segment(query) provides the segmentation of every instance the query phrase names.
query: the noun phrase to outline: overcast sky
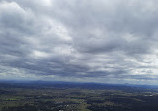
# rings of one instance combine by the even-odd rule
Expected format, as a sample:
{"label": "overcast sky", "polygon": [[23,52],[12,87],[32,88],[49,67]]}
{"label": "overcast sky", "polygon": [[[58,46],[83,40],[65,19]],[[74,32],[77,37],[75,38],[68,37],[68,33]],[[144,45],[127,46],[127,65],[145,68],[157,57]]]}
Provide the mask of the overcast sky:
{"label": "overcast sky", "polygon": [[123,83],[146,84],[158,84],[158,9],[158,0],[0,0],[0,79],[5,80],[13,79],[20,80],[38,80],[61,81],[95,82],[112,83]]}

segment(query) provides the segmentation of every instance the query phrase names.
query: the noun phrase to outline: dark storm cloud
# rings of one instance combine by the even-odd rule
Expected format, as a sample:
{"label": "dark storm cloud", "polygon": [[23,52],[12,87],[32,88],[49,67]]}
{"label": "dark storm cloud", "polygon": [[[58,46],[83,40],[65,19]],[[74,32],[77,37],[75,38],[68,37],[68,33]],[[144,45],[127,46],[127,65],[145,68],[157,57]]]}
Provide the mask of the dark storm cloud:
{"label": "dark storm cloud", "polygon": [[156,77],[158,64],[157,54],[158,52],[157,48],[158,24],[157,20],[158,18],[157,5],[157,0],[152,0],[144,2],[143,0],[138,1],[132,0],[127,1],[125,0],[99,0],[101,1],[93,0],[90,1],[84,0],[40,0],[29,1],[25,0],[1,0],[0,3],[0,67],[1,71],[0,73],[2,78],[12,77],[15,78],[27,78],[49,77],[53,79],[60,78],[72,78],[75,80],[84,78],[87,81],[94,78],[116,79],[127,80],[151,80]]}

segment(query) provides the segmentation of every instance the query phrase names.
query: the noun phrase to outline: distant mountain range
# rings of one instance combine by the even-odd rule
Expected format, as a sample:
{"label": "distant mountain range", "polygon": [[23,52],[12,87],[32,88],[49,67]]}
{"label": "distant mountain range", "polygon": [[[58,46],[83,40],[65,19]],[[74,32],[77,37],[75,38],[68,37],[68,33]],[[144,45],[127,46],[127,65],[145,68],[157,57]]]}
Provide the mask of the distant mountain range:
{"label": "distant mountain range", "polygon": [[135,91],[150,90],[154,91],[158,91],[158,86],[154,85],[141,85],[125,84],[112,84],[96,83],[88,83],[72,82],[55,81],[20,81],[10,80],[12,81],[8,80],[3,80],[1,81],[0,82],[0,86],[10,87],[14,86],[19,87],[23,87],[27,88],[27,87],[31,88],[29,87],[36,88],[64,88],[64,89],[67,88],[76,88],[93,89],[107,89],[122,90],[130,92]]}

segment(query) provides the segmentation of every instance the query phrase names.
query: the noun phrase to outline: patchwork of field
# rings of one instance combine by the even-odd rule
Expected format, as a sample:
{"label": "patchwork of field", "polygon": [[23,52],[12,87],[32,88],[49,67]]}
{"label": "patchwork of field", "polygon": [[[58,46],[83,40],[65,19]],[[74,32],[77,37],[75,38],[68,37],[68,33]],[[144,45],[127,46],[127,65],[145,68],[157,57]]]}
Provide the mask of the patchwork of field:
{"label": "patchwork of field", "polygon": [[6,84],[0,84],[0,111],[158,111],[158,93],[156,89],[154,90],[146,88],[147,89],[137,87],[137,88],[121,86],[117,88],[110,87],[106,88],[106,86],[103,88],[86,88],[78,85],[71,87],[71,84],[62,86],[46,85],[36,85],[26,84],[20,85],[22,84],[8,84],[4,83]]}

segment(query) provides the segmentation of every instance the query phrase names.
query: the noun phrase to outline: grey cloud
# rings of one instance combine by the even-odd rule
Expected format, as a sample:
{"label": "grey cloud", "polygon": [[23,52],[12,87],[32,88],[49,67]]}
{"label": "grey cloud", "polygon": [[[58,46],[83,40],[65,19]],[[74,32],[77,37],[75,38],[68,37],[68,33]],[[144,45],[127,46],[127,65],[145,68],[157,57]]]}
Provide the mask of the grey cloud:
{"label": "grey cloud", "polygon": [[[0,3],[0,64],[1,70],[0,74],[4,73],[10,75],[12,75],[4,69],[12,68],[19,71],[18,76],[22,75],[22,76],[34,74],[37,78],[43,76],[52,76],[61,78],[72,77],[77,80],[79,78],[86,78],[86,80],[93,78],[109,78],[125,80],[130,79],[137,80],[142,79],[147,80],[156,77],[157,65],[156,59],[158,51],[157,40],[157,21],[158,15],[157,11],[156,0],[153,0],[145,2],[141,0],[140,1],[132,0],[127,1],[123,0],[99,0],[101,1],[93,0],[89,1],[83,0],[68,0],[70,1],[62,0],[36,0],[29,2],[26,0],[1,0]],[[153,77],[149,77],[151,73]]]}

